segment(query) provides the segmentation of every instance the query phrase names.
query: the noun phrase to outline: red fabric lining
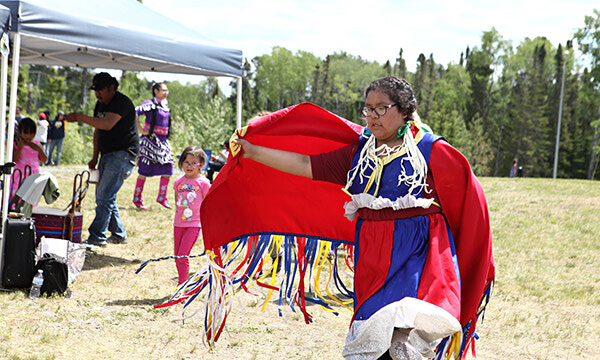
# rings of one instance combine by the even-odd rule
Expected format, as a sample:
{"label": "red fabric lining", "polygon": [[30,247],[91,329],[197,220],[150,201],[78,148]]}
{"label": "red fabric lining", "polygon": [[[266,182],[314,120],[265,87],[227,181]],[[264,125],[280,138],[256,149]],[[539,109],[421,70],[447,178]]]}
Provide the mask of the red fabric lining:
{"label": "red fabric lining", "polygon": [[494,280],[495,270],[492,253],[491,231],[488,210],[483,190],[463,155],[444,141],[437,141],[432,148],[430,165],[443,212],[446,216],[454,238],[461,279],[461,312],[460,321],[463,326],[473,320],[469,333],[473,332],[475,328],[477,309],[485,289]]}
{"label": "red fabric lining", "polygon": [[[242,236],[253,233],[287,233],[354,242],[354,224],[343,217],[343,205],[349,198],[341,189],[339,185],[288,174],[272,169],[248,159],[240,159],[239,152],[234,158],[231,154],[227,163],[216,178],[202,204],[201,213],[202,230],[205,248],[214,249]],[[252,122],[243,138],[254,144],[307,154],[316,154],[337,149],[358,141],[361,127],[310,103],[303,103],[277,112]]]}

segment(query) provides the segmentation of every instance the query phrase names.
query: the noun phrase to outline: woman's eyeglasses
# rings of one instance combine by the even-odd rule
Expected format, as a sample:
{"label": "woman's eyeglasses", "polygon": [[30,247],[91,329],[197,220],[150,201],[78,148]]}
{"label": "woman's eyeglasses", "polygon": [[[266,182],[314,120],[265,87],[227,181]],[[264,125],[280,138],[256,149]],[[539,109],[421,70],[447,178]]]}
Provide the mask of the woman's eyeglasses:
{"label": "woman's eyeglasses", "polygon": [[363,107],[361,111],[364,116],[366,117],[371,116],[374,111],[377,116],[384,116],[387,112],[388,109],[397,105],[398,104],[391,104],[391,105],[372,107]]}

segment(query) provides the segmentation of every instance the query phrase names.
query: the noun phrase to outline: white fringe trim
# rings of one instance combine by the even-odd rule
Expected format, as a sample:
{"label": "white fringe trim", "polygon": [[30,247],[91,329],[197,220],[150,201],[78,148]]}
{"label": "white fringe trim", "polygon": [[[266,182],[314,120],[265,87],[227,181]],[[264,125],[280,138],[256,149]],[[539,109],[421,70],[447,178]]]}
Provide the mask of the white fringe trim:
{"label": "white fringe trim", "polygon": [[373,195],[365,193],[352,195],[352,201],[346,202],[344,206],[345,212],[344,216],[352,222],[355,218],[357,213],[360,208],[367,208],[375,210],[379,210],[387,208],[392,208],[393,210],[397,210],[421,207],[426,209],[430,207],[434,200],[435,199],[418,198],[410,194],[398,198],[394,201],[381,197],[374,197]]}
{"label": "white fringe trim", "polygon": [[[427,176],[427,162],[418,147],[414,137],[410,128],[404,134],[402,144],[391,148],[384,144],[376,149],[376,141],[375,137],[371,135],[367,140],[360,153],[357,165],[348,172],[345,189],[348,190],[358,177],[360,185],[369,180],[366,172],[370,170],[371,176],[377,176],[377,169],[382,165],[378,162],[378,158],[387,158],[404,148],[406,151],[406,156],[401,158],[400,173],[398,176],[398,186],[405,184],[408,188],[408,194],[417,195],[423,192],[431,193],[426,182]],[[412,174],[408,176],[404,163],[409,162],[413,170]],[[377,184],[382,179],[374,179]]]}

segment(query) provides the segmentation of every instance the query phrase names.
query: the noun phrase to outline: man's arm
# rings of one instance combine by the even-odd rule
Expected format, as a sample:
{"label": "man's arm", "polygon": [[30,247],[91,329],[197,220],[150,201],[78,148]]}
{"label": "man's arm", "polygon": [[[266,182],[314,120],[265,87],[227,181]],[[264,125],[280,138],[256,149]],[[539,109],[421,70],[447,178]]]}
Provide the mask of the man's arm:
{"label": "man's arm", "polygon": [[122,118],[120,114],[110,112],[107,113],[105,118],[101,118],[91,117],[83,114],[77,113],[70,113],[66,115],[65,119],[69,122],[82,122],[92,126],[97,129],[106,130],[111,130],[118,121]]}
{"label": "man's arm", "polygon": [[98,133],[98,129],[95,129],[93,139],[93,154],[92,158],[88,163],[88,167],[91,169],[96,169],[96,167],[98,159],[99,152],[98,145],[98,139],[97,141]]}

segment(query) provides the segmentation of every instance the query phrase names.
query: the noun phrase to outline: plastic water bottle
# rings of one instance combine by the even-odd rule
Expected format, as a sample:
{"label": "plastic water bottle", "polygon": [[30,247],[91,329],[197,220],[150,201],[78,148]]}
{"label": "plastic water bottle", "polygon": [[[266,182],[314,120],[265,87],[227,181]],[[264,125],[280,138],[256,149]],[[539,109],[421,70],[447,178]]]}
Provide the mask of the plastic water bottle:
{"label": "plastic water bottle", "polygon": [[44,282],[43,271],[42,269],[39,269],[37,274],[35,275],[33,279],[32,284],[30,291],[29,296],[31,299],[39,298],[41,295],[41,288]]}

